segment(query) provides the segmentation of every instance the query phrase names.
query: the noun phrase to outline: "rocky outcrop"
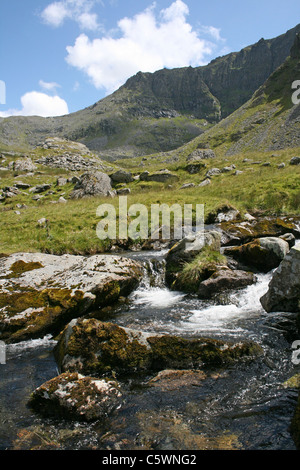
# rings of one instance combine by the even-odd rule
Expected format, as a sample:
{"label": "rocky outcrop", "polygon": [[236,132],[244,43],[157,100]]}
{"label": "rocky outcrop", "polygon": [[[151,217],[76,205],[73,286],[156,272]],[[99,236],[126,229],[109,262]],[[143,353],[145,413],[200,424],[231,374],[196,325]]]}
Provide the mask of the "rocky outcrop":
{"label": "rocky outcrop", "polygon": [[29,157],[24,157],[24,158],[16,160],[17,161],[11,162],[8,166],[8,168],[16,172],[32,172],[36,171],[37,167]]}
{"label": "rocky outcrop", "polygon": [[115,324],[102,322],[95,319],[79,319],[71,322],[64,330],[54,351],[57,362],[61,371],[78,372],[84,374],[110,374],[114,372],[121,376],[130,373],[156,371],[167,369],[200,369],[203,365],[218,366],[232,363],[239,358],[252,358],[262,353],[261,347],[250,341],[234,343],[206,338],[188,339],[176,336],[159,335],[121,327]]}
{"label": "rocky outcrop", "polygon": [[122,396],[119,385],[116,381],[110,381],[106,379],[99,379],[91,377],[86,377],[76,373],[64,373],[50,380],[39,387],[32,393],[28,405],[35,411],[46,417],[52,416],[79,421],[88,421],[103,420],[115,410],[121,404]]}
{"label": "rocky outcrop", "polygon": [[274,273],[269,285],[267,293],[260,299],[260,301],[264,309],[268,312],[284,311],[291,312],[300,312],[300,246],[299,244],[291,248],[291,249]]}
{"label": "rocky outcrop", "polygon": [[58,256],[36,253],[21,253],[0,258],[0,339],[10,342],[16,342],[32,338],[38,338],[50,333],[57,334],[72,318],[79,317],[91,310],[114,303],[120,296],[127,295],[138,285],[142,275],[142,269],[139,264],[131,260],[121,257],[109,255],[97,255],[88,257],[69,255]]}
{"label": "rocky outcrop", "polygon": [[116,194],[111,185],[111,181],[110,177],[106,174],[98,171],[99,172],[90,172],[83,174],[78,182],[75,186],[74,189],[70,195],[71,199],[77,199],[98,196],[110,197],[114,197]]}
{"label": "rocky outcrop", "polygon": [[262,272],[267,272],[279,266],[280,262],[284,259],[290,248],[288,242],[278,237],[266,237],[262,238],[259,238],[241,246],[224,249],[224,254],[232,257],[247,266],[253,267]]}

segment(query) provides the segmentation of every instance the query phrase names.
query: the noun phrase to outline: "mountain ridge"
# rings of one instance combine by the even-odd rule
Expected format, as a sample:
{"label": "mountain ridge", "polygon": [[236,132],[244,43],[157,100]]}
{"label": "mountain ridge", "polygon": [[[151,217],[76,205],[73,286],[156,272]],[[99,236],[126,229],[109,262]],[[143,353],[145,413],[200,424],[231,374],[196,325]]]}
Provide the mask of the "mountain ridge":
{"label": "mountain ridge", "polygon": [[0,123],[0,143],[3,148],[13,145],[20,148],[29,148],[37,145],[48,136],[56,136],[83,143],[92,150],[99,153],[103,159],[114,159],[139,155],[144,155],[156,152],[173,150],[200,135],[229,115],[249,100],[253,94],[288,56],[296,35],[300,30],[300,24],[281,35],[269,40],[262,39],[253,45],[215,59],[205,66],[173,69],[165,69],[152,73],[138,73],[111,95],[84,109],[65,116],[52,118],[28,117],[19,117],[1,118]]}

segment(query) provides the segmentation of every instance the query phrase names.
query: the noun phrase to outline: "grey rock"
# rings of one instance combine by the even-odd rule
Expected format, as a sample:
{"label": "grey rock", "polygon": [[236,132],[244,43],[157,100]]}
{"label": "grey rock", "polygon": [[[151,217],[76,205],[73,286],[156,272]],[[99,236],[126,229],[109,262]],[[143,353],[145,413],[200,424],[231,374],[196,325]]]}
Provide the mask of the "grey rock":
{"label": "grey rock", "polygon": [[[118,300],[119,296],[128,295],[140,282],[143,273],[141,265],[133,260],[111,255],[96,255],[87,257],[71,255],[58,256],[40,253],[16,253],[7,257],[0,258],[0,297],[5,296],[6,302],[0,304],[0,338],[9,343],[18,342],[28,339],[42,337],[46,334],[58,334],[65,325],[73,319],[83,315],[91,309],[97,310]],[[46,224],[45,219],[40,219],[40,223]]]}
{"label": "grey rock", "polygon": [[121,405],[122,395],[118,381],[84,376],[75,372],[76,373],[64,373],[50,380],[39,387],[33,392],[28,403],[29,407],[43,416],[60,416],[71,420],[91,422],[97,420],[103,420]]}
{"label": "grey rock", "polygon": [[197,186],[193,183],[186,183],[182,185],[179,189],[185,189]]}
{"label": "grey rock", "polygon": [[59,187],[64,186],[66,185],[68,181],[67,178],[61,177],[59,177],[56,182],[56,185]]}
{"label": "grey rock", "polygon": [[297,156],[293,157],[290,161],[290,165],[299,165],[300,163],[300,157]]}
{"label": "grey rock", "polygon": [[234,289],[243,288],[256,282],[256,278],[253,273],[240,270],[220,269],[211,276],[206,280],[202,281],[199,286],[198,293],[198,297],[205,299],[211,299],[214,295],[219,294],[225,290],[230,290]]}
{"label": "grey rock", "polygon": [[291,248],[290,252],[285,257],[275,271],[269,284],[267,293],[261,297],[260,301],[264,309],[268,312],[284,311],[291,312],[300,312],[300,244]]}
{"label": "grey rock", "polygon": [[211,184],[211,180],[208,178],[206,178],[206,179],[202,181],[199,185],[199,187],[204,187]]}
{"label": "grey rock", "polygon": [[15,162],[11,162],[11,163],[9,166],[9,168],[13,169],[13,171],[18,172],[33,172],[37,169],[36,165],[32,162],[31,158],[27,157],[24,157],[24,158],[16,160]]}
{"label": "grey rock", "polygon": [[110,177],[106,174],[98,171],[99,172],[89,172],[82,175],[79,181],[75,186],[74,189],[70,195],[71,199],[77,199],[89,197],[98,196],[112,197],[116,195],[111,186],[111,181]]}
{"label": "grey rock", "polygon": [[209,170],[208,170],[206,174],[206,177],[209,177],[207,178],[218,175],[222,172],[221,171],[219,168],[213,168]]}
{"label": "grey rock", "polygon": [[129,183],[133,181],[135,181],[134,180],[131,173],[127,171],[123,170],[119,170],[111,175],[110,176],[111,180],[116,183]]}

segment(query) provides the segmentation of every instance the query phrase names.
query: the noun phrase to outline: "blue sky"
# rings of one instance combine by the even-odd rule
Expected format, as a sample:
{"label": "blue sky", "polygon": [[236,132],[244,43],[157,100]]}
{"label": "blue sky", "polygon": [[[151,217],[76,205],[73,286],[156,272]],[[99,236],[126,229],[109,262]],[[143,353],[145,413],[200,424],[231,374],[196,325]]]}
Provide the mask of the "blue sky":
{"label": "blue sky", "polygon": [[0,0],[0,85],[5,83],[7,94],[0,93],[0,117],[11,115],[34,115],[51,116],[70,113],[91,105],[116,89],[139,70],[153,72],[164,67],[168,68],[203,65],[218,56],[241,49],[256,42],[262,37],[269,39],[284,33],[300,22],[300,0],[253,0],[246,2],[238,0],[92,0]]}

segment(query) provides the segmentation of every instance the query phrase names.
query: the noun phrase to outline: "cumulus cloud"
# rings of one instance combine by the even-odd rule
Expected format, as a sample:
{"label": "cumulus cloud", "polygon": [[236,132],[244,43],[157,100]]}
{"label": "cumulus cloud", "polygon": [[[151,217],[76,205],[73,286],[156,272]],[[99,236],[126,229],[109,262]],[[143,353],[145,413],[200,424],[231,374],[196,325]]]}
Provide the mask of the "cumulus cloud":
{"label": "cumulus cloud", "polygon": [[46,117],[59,116],[64,115],[69,113],[68,106],[65,100],[64,100],[58,96],[50,96],[44,93],[34,91],[24,94],[21,98],[22,110],[12,109],[7,110],[9,111],[0,112],[0,117],[19,116],[37,116]]}
{"label": "cumulus cloud", "polygon": [[[146,72],[153,72],[164,67],[171,68],[189,66],[198,66],[207,63],[206,59],[214,50],[215,44],[208,40],[201,38],[188,22],[189,8],[182,0],[176,0],[167,8],[155,13],[155,4],[131,18],[125,17],[118,22],[118,34],[105,36],[91,40],[85,33],[78,36],[73,46],[68,46],[66,59],[69,64],[86,73],[96,88],[105,89],[107,93],[111,93],[119,87],[131,76],[139,71]],[[216,42],[219,38],[218,29],[209,29]]]}
{"label": "cumulus cloud", "polygon": [[92,30],[97,30],[99,26],[97,14],[92,12],[94,5],[100,1],[98,0],[62,0],[60,1],[56,1],[51,3],[42,11],[41,16],[44,22],[49,25],[54,27],[58,27],[63,25],[66,19],[70,19],[78,23],[78,24],[81,29]]}

